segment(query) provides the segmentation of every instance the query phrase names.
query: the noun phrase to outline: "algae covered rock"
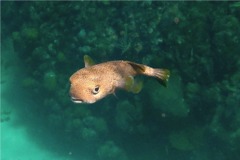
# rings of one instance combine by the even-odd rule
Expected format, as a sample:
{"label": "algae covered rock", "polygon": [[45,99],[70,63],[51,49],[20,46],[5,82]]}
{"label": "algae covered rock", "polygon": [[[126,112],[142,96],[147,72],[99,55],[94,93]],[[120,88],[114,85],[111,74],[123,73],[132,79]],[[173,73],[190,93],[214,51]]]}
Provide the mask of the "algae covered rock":
{"label": "algae covered rock", "polygon": [[22,82],[22,86],[28,88],[35,87],[38,83],[38,81],[33,78],[29,77],[27,77],[23,79]]}
{"label": "algae covered rock", "polygon": [[128,159],[124,151],[119,147],[112,141],[106,141],[98,150],[97,152],[98,156],[101,160],[128,160]]}
{"label": "algae covered rock", "polygon": [[21,33],[23,37],[29,40],[36,40],[38,37],[39,36],[39,32],[37,28],[31,27],[26,27],[22,29]]}
{"label": "algae covered rock", "polygon": [[[116,111],[117,112],[116,115],[115,120],[116,124],[121,130],[126,131],[130,133],[136,131],[136,128],[139,127],[135,124],[139,124],[141,120],[143,115],[142,114],[142,109],[141,105],[137,106],[130,103],[129,101],[125,100],[126,101],[122,101],[117,104]],[[143,126],[139,128],[144,128]]]}
{"label": "algae covered rock", "polygon": [[54,91],[56,89],[57,85],[57,78],[56,74],[52,71],[49,71],[45,73],[43,83],[44,87],[49,91]]}
{"label": "algae covered rock", "polygon": [[205,131],[201,128],[195,127],[191,128],[190,128],[183,130],[170,133],[169,137],[169,142],[171,146],[172,147],[178,150],[183,151],[191,151],[195,149],[200,147],[203,143],[203,131]]}
{"label": "algae covered rock", "polygon": [[189,111],[189,107],[185,101],[184,98],[182,87],[182,83],[180,77],[173,73],[170,79],[169,80],[168,87],[166,88],[164,88],[157,83],[159,82],[150,81],[145,85],[147,85],[153,89],[150,89],[149,93],[151,101],[150,101],[155,109],[161,112],[179,117],[185,117],[188,115]]}

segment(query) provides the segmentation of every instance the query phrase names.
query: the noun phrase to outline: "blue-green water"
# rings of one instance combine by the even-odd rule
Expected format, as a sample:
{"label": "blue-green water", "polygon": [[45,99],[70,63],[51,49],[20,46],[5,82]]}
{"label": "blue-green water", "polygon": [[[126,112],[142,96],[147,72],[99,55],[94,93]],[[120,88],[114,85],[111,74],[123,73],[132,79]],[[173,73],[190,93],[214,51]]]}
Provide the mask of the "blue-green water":
{"label": "blue-green water", "polygon": [[[176,160],[228,160],[239,159],[240,155],[240,26],[240,2],[154,2],[150,1],[136,2],[112,2],[108,1],[98,2],[25,2],[1,1],[1,139],[1,160]],[[115,95],[108,96],[93,104],[74,104],[69,97],[69,77],[77,70],[84,67],[83,56],[87,54],[92,57],[97,63],[115,60],[127,60],[151,66],[157,68],[167,68],[172,72],[166,89],[154,79],[147,77],[136,77],[144,81],[143,89],[138,95],[121,90],[117,90]]]}

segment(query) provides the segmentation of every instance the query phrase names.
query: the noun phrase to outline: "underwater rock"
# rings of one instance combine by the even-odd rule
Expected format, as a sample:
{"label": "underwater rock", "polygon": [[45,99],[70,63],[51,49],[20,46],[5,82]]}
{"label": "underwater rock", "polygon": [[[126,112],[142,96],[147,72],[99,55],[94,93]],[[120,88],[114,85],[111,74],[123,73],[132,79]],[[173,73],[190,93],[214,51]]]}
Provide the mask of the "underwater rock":
{"label": "underwater rock", "polygon": [[44,86],[47,90],[52,91],[55,89],[56,89],[57,85],[57,78],[55,72],[51,71],[49,71],[45,73],[43,83]]}
{"label": "underwater rock", "polygon": [[83,107],[77,107],[75,111],[74,111],[71,109],[70,109],[64,113],[66,116],[70,116],[65,120],[65,131],[69,133],[73,134],[77,137],[76,138],[87,141],[91,141],[100,140],[101,137],[105,137],[108,130],[107,124],[103,118],[99,118],[89,115],[91,114],[90,111]]}
{"label": "underwater rock", "polygon": [[[115,119],[116,125],[122,130],[129,132],[133,132],[136,128],[137,127],[136,124],[137,123],[141,120],[143,115],[142,114],[142,107],[140,106],[136,106],[130,103],[130,102],[126,100],[118,103],[116,109],[117,113]],[[142,127],[141,127],[142,129],[144,128]]]}
{"label": "underwater rock", "polygon": [[18,42],[18,44],[21,40],[21,34],[18,32],[12,32],[12,37],[13,41]]}
{"label": "underwater rock", "polygon": [[87,141],[91,140],[95,140],[97,137],[98,136],[96,131],[90,128],[83,128],[81,132],[81,135],[84,140],[89,140]]}
{"label": "underwater rock", "polygon": [[98,157],[102,160],[128,160],[128,158],[126,156],[125,152],[120,148],[112,141],[108,141],[106,142],[98,149],[97,153]]}
{"label": "underwater rock", "polygon": [[82,107],[77,107],[72,110],[66,111],[67,112],[64,114],[70,115],[74,115],[72,116],[82,118],[90,116],[92,114],[91,111],[92,110],[90,110],[86,107],[80,106]]}
{"label": "underwater rock", "polygon": [[191,99],[197,98],[198,94],[201,90],[201,88],[199,84],[197,83],[193,83],[189,82],[186,86],[187,97]]}
{"label": "underwater rock", "polygon": [[189,151],[194,149],[194,148],[193,144],[192,144],[187,136],[189,136],[184,134],[185,133],[172,133],[169,137],[169,139],[171,146],[175,148],[176,149],[183,151]]}
{"label": "underwater rock", "polygon": [[[32,61],[37,60],[42,62],[46,62],[47,61],[51,58],[49,54],[45,48],[43,47],[37,47],[31,52],[32,56],[31,58],[30,56],[30,60]],[[46,65],[45,63],[41,63],[41,65],[39,66]]]}
{"label": "underwater rock", "polygon": [[78,34],[77,36],[80,38],[85,38],[86,34],[87,34],[85,30],[86,29],[81,29]]}
{"label": "underwater rock", "polygon": [[95,121],[94,128],[95,128],[97,132],[102,133],[106,133],[108,130],[107,124],[105,120],[103,118],[99,118]]}
{"label": "underwater rock", "polygon": [[138,53],[142,51],[143,50],[143,46],[141,42],[139,42],[134,45],[134,50]]}
{"label": "underwater rock", "polygon": [[67,59],[66,58],[65,54],[63,52],[59,52],[57,55],[57,60],[60,62],[66,62]]}
{"label": "underwater rock", "polygon": [[39,32],[37,29],[38,28],[29,27],[25,27],[27,28],[23,28],[21,32],[21,35],[25,38],[29,40],[36,40],[38,38]]}
{"label": "underwater rock", "polygon": [[232,133],[230,137],[230,139],[231,143],[235,146],[239,146],[240,142],[240,127],[239,129]]}
{"label": "underwater rock", "polygon": [[177,149],[181,151],[191,151],[199,147],[203,144],[203,136],[204,130],[203,128],[193,127],[194,128],[190,128],[183,130],[175,132],[172,132],[169,136],[169,142],[173,148]]}
{"label": "underwater rock", "polygon": [[81,46],[83,47],[79,47],[79,52],[83,52],[85,54],[89,54],[91,51],[91,47],[89,46]]}
{"label": "underwater rock", "polygon": [[28,88],[35,87],[38,83],[38,81],[33,78],[29,77],[27,77],[23,79],[22,82],[22,86]]}
{"label": "underwater rock", "polygon": [[59,127],[63,124],[62,123],[63,120],[61,116],[57,114],[50,114],[48,117],[48,121],[50,125],[54,127],[54,128]]}
{"label": "underwater rock", "polygon": [[189,111],[189,107],[185,101],[184,98],[181,84],[181,80],[179,76],[175,74],[171,74],[173,75],[169,80],[168,87],[166,88],[161,87],[157,82],[149,81],[146,85],[152,88],[150,93],[149,93],[151,101],[150,101],[155,109],[165,113],[168,114],[170,114],[179,117],[185,117],[188,115]]}
{"label": "underwater rock", "polygon": [[103,118],[99,118],[91,116],[87,116],[89,117],[85,117],[83,120],[84,125],[90,128],[94,128],[93,129],[97,131],[95,132],[102,133],[106,133],[108,129],[107,126],[107,125],[104,119]]}
{"label": "underwater rock", "polygon": [[1,108],[0,115],[0,123],[9,121],[10,119],[11,112],[12,111]]}

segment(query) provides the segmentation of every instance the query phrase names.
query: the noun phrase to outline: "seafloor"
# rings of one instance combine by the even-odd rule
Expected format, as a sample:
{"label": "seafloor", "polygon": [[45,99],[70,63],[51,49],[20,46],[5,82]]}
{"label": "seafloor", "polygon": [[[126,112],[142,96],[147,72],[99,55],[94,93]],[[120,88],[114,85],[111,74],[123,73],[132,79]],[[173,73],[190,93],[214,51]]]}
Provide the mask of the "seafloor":
{"label": "seafloor", "polygon": [[[229,2],[199,1],[195,2],[183,1],[168,2],[162,1],[117,2],[109,1],[34,1],[1,1],[1,140],[0,160],[177,160],[234,160],[240,158],[240,18],[240,2]],[[157,68],[167,68],[172,72],[166,89],[151,77],[138,77],[145,83],[142,90],[138,95],[121,90],[91,105],[73,103],[69,96],[69,77],[78,69],[84,67],[83,55],[90,55],[97,63],[113,60],[127,60],[148,65]]]}

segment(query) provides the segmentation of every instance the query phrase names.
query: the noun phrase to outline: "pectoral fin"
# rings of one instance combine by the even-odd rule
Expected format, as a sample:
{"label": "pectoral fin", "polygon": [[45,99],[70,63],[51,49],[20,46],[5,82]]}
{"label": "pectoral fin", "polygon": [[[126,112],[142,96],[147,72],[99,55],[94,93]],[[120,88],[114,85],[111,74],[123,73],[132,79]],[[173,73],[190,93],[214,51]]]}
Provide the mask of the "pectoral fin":
{"label": "pectoral fin", "polygon": [[143,82],[141,81],[134,81],[134,78],[132,76],[128,76],[125,80],[125,86],[124,88],[128,91],[134,93],[139,93],[141,91],[143,84]]}
{"label": "pectoral fin", "polygon": [[125,84],[124,88],[128,91],[130,92],[132,88],[132,87],[134,84],[134,78],[131,76],[129,76],[125,78]]}
{"label": "pectoral fin", "polygon": [[134,85],[133,86],[131,92],[132,90],[132,92],[137,94],[138,93],[142,90],[143,84],[143,82],[141,81],[135,81]]}

